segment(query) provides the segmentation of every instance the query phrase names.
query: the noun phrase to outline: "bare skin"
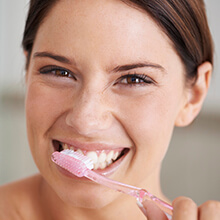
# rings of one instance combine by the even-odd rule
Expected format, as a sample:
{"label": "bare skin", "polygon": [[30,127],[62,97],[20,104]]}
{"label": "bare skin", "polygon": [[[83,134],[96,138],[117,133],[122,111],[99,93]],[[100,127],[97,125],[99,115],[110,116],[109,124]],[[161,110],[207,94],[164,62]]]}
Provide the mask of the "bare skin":
{"label": "bare skin", "polygon": [[39,219],[43,219],[42,213],[43,207],[42,208],[39,202],[40,200],[40,187],[42,180],[41,176],[37,175],[37,176],[32,177],[19,181],[3,186],[0,189],[0,193],[1,197],[0,202],[0,218],[3,219],[16,219],[14,220],[21,219],[31,219],[35,220]]}
{"label": "bare skin", "polygon": [[[40,175],[0,188],[0,194],[1,214],[8,219],[33,219],[60,219],[64,220],[75,219],[85,220],[90,219],[102,220],[123,219],[155,219],[155,215],[161,215],[157,219],[166,219],[162,213],[152,207],[145,217],[137,207],[135,199],[82,179],[72,178],[60,171],[52,162],[50,158],[55,149],[55,142],[72,145],[79,149],[87,151],[128,149],[128,153],[119,161],[117,166],[112,165],[99,172],[109,171],[109,178],[140,187],[145,188],[162,199],[168,201],[161,191],[160,182],[160,167],[169,145],[170,140],[174,126],[185,126],[191,123],[199,112],[208,89],[212,67],[210,63],[203,63],[198,69],[198,81],[193,87],[186,87],[184,75],[184,67],[171,42],[157,25],[145,12],[136,9],[120,1],[114,0],[109,1],[97,0],[74,1],[64,0],[56,4],[39,28],[34,44],[26,77],[26,111],[28,138],[33,157],[40,171]],[[198,206],[187,206],[188,212],[181,213],[189,200],[180,197],[174,201],[174,220],[186,219],[191,220],[205,220],[207,214],[196,215]],[[143,203],[144,207],[147,209],[153,204]],[[198,210],[203,210],[207,207],[203,205]],[[220,210],[216,207],[216,213]]]}

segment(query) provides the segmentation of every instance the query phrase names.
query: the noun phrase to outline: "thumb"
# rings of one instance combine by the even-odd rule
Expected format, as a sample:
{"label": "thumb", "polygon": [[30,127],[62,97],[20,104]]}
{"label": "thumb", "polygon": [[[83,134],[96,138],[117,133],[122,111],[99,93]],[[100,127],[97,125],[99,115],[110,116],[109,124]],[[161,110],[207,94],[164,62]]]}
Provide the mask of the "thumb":
{"label": "thumb", "polygon": [[138,200],[137,204],[140,209],[147,218],[149,220],[168,220],[168,218],[167,218],[165,213],[156,205],[155,206],[154,202],[147,200],[145,200],[145,201],[141,203]]}

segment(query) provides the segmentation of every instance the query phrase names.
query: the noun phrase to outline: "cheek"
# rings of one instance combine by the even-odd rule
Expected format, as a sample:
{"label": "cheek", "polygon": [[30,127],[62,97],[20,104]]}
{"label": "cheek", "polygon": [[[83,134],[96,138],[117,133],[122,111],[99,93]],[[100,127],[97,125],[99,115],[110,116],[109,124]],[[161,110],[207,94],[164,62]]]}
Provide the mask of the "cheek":
{"label": "cheek", "polygon": [[[167,90],[153,95],[148,95],[136,99],[131,102],[120,102],[123,104],[118,108],[123,110],[123,114],[122,118],[124,126],[128,134],[135,146],[136,150],[134,157],[135,164],[134,169],[136,169],[135,173],[145,176],[155,168],[155,167],[160,165],[164,157],[168,147],[172,134],[174,126],[175,119],[179,109],[180,103],[180,99],[181,95],[172,96],[167,94],[174,94]],[[140,171],[140,167],[144,167],[142,166],[146,167]]]}
{"label": "cheek", "polygon": [[56,121],[59,116],[65,111],[65,102],[66,104],[65,98],[63,98],[64,94],[61,92],[56,90],[49,87],[44,86],[38,82],[34,82],[27,85],[26,104],[26,118],[28,138],[30,146],[33,156],[37,155],[41,153],[41,157],[45,152],[52,149],[48,148],[50,138],[50,129]]}
{"label": "cheek", "polygon": [[31,125],[31,129],[35,129],[36,132],[39,133],[38,132],[37,128],[41,128],[45,130],[49,129],[49,128],[54,122],[54,121],[61,113],[65,108],[65,103],[67,103],[65,94],[60,90],[55,89],[41,85],[42,84],[37,82],[29,85],[27,90],[26,101],[26,107],[27,123]]}
{"label": "cheek", "polygon": [[123,109],[123,125],[124,123],[127,131],[128,131],[129,135],[135,142],[138,145],[136,146],[143,145],[147,139],[147,143],[151,143],[149,142],[154,140],[160,141],[159,137],[164,138],[170,133],[174,126],[175,117],[177,113],[177,109],[169,100],[162,97],[152,97],[147,97],[135,100],[135,102],[124,104],[118,108]]}

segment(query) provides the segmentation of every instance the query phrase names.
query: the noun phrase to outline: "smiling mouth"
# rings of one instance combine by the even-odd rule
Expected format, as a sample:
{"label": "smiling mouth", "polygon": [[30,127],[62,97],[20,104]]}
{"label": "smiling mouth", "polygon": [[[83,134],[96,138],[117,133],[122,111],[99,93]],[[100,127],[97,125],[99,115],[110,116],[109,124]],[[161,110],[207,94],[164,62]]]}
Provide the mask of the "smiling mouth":
{"label": "smiling mouth", "polygon": [[53,140],[53,144],[55,151],[57,151],[59,152],[66,149],[70,149],[75,151],[88,157],[93,161],[94,169],[92,170],[102,170],[108,167],[112,164],[114,163],[127,154],[129,150],[129,148],[111,149],[107,149],[95,150],[91,151],[80,149],[74,146],[69,145],[56,140]]}

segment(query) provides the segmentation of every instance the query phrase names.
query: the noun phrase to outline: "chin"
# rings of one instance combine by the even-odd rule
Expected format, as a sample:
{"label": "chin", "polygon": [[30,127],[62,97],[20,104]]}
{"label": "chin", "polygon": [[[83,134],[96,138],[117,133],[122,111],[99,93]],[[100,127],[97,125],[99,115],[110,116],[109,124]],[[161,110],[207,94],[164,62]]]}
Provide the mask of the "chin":
{"label": "chin", "polygon": [[71,187],[61,186],[55,186],[55,189],[54,189],[56,193],[63,202],[77,208],[94,209],[101,209],[107,206],[121,196],[121,194],[120,193],[113,190],[109,189],[104,186],[101,186],[94,183],[89,184],[87,183],[75,183],[77,184],[73,184]]}

